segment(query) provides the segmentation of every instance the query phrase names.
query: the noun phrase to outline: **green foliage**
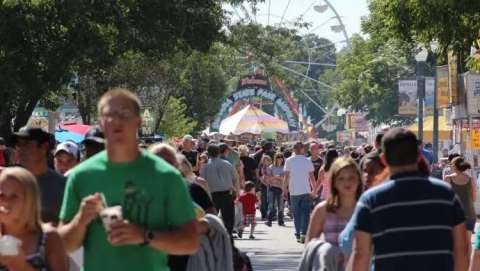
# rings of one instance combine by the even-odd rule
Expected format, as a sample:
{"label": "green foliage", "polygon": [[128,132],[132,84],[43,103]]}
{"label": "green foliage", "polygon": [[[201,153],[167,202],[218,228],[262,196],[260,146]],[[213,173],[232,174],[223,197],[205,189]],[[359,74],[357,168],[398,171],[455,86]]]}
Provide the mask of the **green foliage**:
{"label": "green foliage", "polygon": [[205,127],[209,120],[213,119],[223,101],[224,96],[227,90],[227,80],[222,68],[225,63],[222,63],[225,52],[222,46],[216,44],[208,54],[202,54],[198,52],[194,52],[186,58],[184,62],[180,80],[185,82],[184,87],[180,88],[174,95],[179,98],[182,98],[186,105],[186,114],[191,118],[197,121],[197,126],[195,126],[195,131],[199,131]]}
{"label": "green foliage", "polygon": [[0,37],[0,93],[2,108],[8,108],[0,111],[0,134],[7,137],[11,132],[11,119],[15,122],[14,128],[18,129],[26,123],[37,102],[51,92],[56,93],[77,73],[79,78],[88,78],[96,89],[101,89],[108,69],[117,63],[119,57],[128,52],[140,53],[152,59],[159,59],[173,54],[172,52],[194,49],[205,52],[209,49],[213,42],[224,39],[224,35],[221,29],[225,19],[221,1],[196,1],[192,0],[178,1],[174,0],[162,1],[151,0],[143,1],[67,1],[39,0],[37,1],[0,1]]}
{"label": "green foliage", "polygon": [[186,115],[187,107],[182,99],[170,97],[166,106],[165,114],[163,116],[160,122],[160,126],[157,131],[167,136],[167,138],[176,137],[180,137],[187,134],[191,133],[196,126],[197,122],[191,118]]}
{"label": "green foliage", "polygon": [[[362,26],[363,30],[373,36],[380,36],[384,40],[392,37],[412,43],[419,43],[428,44],[433,41],[438,42],[442,56],[446,56],[447,51],[451,49],[459,56],[459,72],[463,71],[466,58],[469,55],[470,49],[476,39],[480,38],[480,0],[391,0],[387,1],[383,0],[370,0],[369,5],[370,14],[364,21]],[[479,49],[477,43],[475,48]]]}
{"label": "green foliage", "polygon": [[[265,26],[250,22],[241,22],[229,27],[228,44],[232,46],[238,62],[243,63],[236,67],[236,73],[230,82],[230,86],[235,86],[239,77],[253,72],[252,66],[262,63],[265,67],[267,75],[279,78],[293,91],[295,98],[307,107],[307,111],[313,116],[314,123],[322,118],[323,112],[304,94],[306,93],[317,103],[325,106],[334,104],[330,89],[301,76],[306,75],[317,80],[325,73],[334,69],[333,67],[313,66],[292,63],[291,61],[298,61],[335,64],[336,58],[336,50],[334,44],[330,41],[312,34],[303,36],[299,35],[299,30],[309,26],[299,22],[286,26]],[[296,74],[286,69],[294,70],[299,74]]]}
{"label": "green foliage", "polygon": [[409,59],[400,53],[402,45],[397,41],[391,40],[385,44],[378,44],[372,39],[366,40],[359,36],[354,36],[352,39],[351,49],[343,53],[339,58],[337,64],[337,73],[343,79],[335,86],[335,97],[342,106],[358,112],[366,112],[368,118],[375,124],[388,123],[392,124],[397,123],[409,122],[411,119],[398,116],[398,87],[397,83],[400,78],[405,78],[413,74],[412,66],[409,66]]}

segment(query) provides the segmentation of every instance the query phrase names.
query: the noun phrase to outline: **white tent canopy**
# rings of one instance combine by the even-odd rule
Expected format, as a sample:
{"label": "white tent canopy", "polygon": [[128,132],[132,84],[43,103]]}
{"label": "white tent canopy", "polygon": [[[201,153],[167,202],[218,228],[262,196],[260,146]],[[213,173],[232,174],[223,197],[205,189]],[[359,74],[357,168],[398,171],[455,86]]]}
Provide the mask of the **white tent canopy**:
{"label": "white tent canopy", "polygon": [[219,132],[224,135],[239,135],[247,133],[253,134],[272,133],[289,133],[288,124],[284,121],[268,114],[261,110],[251,105],[249,105],[236,113],[228,117],[222,121],[219,128]]}

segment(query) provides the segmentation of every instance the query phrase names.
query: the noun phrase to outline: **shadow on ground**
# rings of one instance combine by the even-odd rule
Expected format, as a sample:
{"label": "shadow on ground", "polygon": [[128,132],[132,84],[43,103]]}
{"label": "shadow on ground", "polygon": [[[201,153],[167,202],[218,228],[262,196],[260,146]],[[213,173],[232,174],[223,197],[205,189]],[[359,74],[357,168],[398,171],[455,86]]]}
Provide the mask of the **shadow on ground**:
{"label": "shadow on ground", "polygon": [[298,263],[301,257],[301,252],[281,251],[277,251],[279,252],[265,254],[260,252],[253,255],[250,252],[249,254],[253,267],[255,271],[268,271],[272,270],[279,271],[288,271],[297,270]]}

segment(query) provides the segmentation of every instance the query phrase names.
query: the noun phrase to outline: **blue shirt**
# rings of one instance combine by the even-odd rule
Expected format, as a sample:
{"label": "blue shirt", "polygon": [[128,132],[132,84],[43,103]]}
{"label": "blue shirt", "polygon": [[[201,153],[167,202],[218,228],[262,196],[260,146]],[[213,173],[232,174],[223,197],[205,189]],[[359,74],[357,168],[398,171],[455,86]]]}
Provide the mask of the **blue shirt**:
{"label": "blue shirt", "polygon": [[410,172],[393,175],[390,180],[368,191],[362,196],[357,204],[352,223],[356,231],[361,231],[371,234],[374,250],[373,262],[376,271],[389,270],[434,270],[439,271],[454,270],[452,229],[466,220],[460,203],[450,186],[446,183],[418,172]]}
{"label": "blue shirt", "polygon": [[422,148],[421,151],[422,155],[426,158],[430,165],[432,165],[434,162],[434,157],[433,152],[427,149]]}

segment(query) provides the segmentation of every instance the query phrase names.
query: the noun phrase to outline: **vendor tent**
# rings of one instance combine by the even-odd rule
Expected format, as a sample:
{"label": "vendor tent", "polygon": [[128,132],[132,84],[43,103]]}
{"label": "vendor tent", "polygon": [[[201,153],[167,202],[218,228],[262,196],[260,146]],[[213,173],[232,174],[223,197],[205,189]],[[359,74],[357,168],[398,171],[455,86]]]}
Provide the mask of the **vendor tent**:
{"label": "vendor tent", "polygon": [[222,121],[219,128],[219,132],[224,135],[239,135],[247,133],[258,135],[264,133],[289,133],[287,122],[270,115],[259,109],[251,105],[249,105],[232,115]]}
{"label": "vendor tent", "polygon": [[[439,136],[439,140],[451,140],[452,136],[452,127],[448,125],[447,125],[445,116],[439,116],[438,121],[439,132],[438,134]],[[431,142],[433,139],[433,118],[432,116],[428,116],[424,118],[423,127],[423,141],[426,142]],[[408,127],[409,130],[414,132],[416,134],[418,130],[418,123],[415,123]]]}

